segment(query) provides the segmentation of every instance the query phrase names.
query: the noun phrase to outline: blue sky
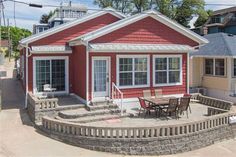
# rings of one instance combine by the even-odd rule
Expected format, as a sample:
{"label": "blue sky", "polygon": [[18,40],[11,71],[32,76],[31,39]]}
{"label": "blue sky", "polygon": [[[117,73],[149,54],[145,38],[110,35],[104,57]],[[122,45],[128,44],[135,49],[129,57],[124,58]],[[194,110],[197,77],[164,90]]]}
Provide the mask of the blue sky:
{"label": "blue sky", "polygon": [[[16,14],[15,12],[16,18],[16,25],[19,27],[26,28],[30,30],[32,30],[32,25],[38,23],[39,20],[41,15],[45,13],[47,13],[51,10],[56,9],[54,8],[47,7],[43,8],[33,8],[26,5],[16,3],[15,6],[16,10],[15,8]],[[14,13],[14,3],[12,2],[4,2],[5,10],[5,14],[6,18],[9,18],[10,24],[10,25],[14,25],[14,19],[13,21]],[[18,0],[30,3],[43,4],[60,5],[61,2],[67,2],[70,0]],[[93,3],[94,0],[72,0],[72,3],[80,3],[85,5],[89,8],[98,8]],[[226,1],[218,0],[205,0],[207,4],[208,3],[218,3],[223,4],[221,3],[228,4],[235,4],[236,7],[236,0],[224,0]],[[211,9],[215,10],[229,7],[231,6],[207,6],[207,9]]]}

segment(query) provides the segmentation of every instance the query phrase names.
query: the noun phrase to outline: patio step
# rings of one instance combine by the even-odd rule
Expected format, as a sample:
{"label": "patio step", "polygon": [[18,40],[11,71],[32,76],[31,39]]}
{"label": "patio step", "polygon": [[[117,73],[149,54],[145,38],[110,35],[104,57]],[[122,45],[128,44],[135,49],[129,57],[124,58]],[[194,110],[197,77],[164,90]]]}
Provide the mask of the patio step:
{"label": "patio step", "polygon": [[58,116],[54,118],[56,119],[69,122],[80,123],[87,123],[91,122],[102,121],[114,119],[118,119],[122,118],[127,117],[130,115],[128,114],[124,114],[121,116],[122,115],[115,113],[117,114],[110,114],[100,115],[85,117],[81,117],[73,119],[65,119]]}
{"label": "patio step", "polygon": [[86,106],[87,110],[90,111],[100,110],[107,109],[118,109],[119,107],[111,101],[109,100],[107,101],[97,102],[93,102],[89,105]]}
{"label": "patio step", "polygon": [[65,119],[73,119],[81,117],[95,116],[98,115],[110,114],[119,113],[121,112],[120,109],[108,109],[87,111],[86,109],[78,109],[78,110],[62,111],[58,113],[58,116]]}

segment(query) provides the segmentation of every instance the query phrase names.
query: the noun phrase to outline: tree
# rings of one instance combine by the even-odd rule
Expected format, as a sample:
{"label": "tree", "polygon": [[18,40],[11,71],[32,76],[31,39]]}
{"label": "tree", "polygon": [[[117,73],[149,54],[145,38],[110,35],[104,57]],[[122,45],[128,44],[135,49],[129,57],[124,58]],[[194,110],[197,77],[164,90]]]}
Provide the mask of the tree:
{"label": "tree", "polygon": [[212,16],[213,12],[212,10],[208,10],[205,12],[200,13],[202,12],[200,12],[197,20],[194,25],[196,27],[198,27],[204,25],[210,16]]}
{"label": "tree", "polygon": [[197,15],[205,13],[206,11],[204,10],[205,2],[204,0],[182,0],[182,3],[181,3],[177,6],[176,11],[175,20],[179,23],[186,27],[189,27],[189,23],[192,18],[194,14]]}
{"label": "tree", "polygon": [[53,16],[54,12],[55,11],[51,11],[47,14],[43,14],[40,19],[40,23],[46,23],[47,24],[49,19]]}
{"label": "tree", "polygon": [[[16,27],[10,27],[10,32],[11,37],[10,37],[12,41],[13,50],[14,54],[13,55],[14,57],[18,57],[19,55],[19,50],[17,48],[20,40],[29,36],[32,34],[29,30]],[[3,25],[0,29],[1,29],[1,39],[9,40],[8,39],[8,30],[9,28],[4,26]]]}
{"label": "tree", "polygon": [[206,18],[206,11],[204,10],[205,2],[204,0],[153,0],[96,0],[93,2],[101,8],[110,7],[116,8],[115,9],[117,10],[127,14],[132,14],[144,11],[145,10],[151,9],[155,9],[170,18],[177,21],[179,23],[186,27],[188,27],[189,22],[192,18],[192,15],[197,15],[201,18],[199,19],[200,21],[202,17],[203,22]]}

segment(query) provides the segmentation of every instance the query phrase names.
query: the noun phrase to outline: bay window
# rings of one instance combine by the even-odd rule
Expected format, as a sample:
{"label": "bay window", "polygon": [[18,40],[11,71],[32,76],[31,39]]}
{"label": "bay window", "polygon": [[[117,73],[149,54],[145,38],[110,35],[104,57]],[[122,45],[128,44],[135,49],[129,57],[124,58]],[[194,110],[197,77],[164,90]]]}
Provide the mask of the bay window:
{"label": "bay window", "polygon": [[134,86],[135,87],[139,87],[148,86],[149,82],[148,78],[148,74],[149,64],[148,57],[144,56],[132,57],[123,56],[119,56],[118,59],[118,78],[117,76],[118,83],[120,87],[130,87]]}
{"label": "bay window", "polygon": [[49,84],[54,88],[56,89],[56,92],[63,92],[67,91],[67,83],[66,85],[67,79],[66,77],[67,73],[67,59],[60,58],[56,59],[51,59],[48,57],[43,58],[45,57],[40,58],[39,56],[39,58],[34,60],[34,69],[35,67],[34,74],[34,88],[35,92],[43,92],[43,85],[48,84]]}
{"label": "bay window", "polygon": [[206,58],[205,61],[205,75],[220,76],[225,76],[225,59],[221,58]]}
{"label": "bay window", "polygon": [[158,85],[156,86],[163,85],[175,85],[182,84],[182,57],[180,56],[170,56],[166,57],[156,56],[154,58],[154,85]]}

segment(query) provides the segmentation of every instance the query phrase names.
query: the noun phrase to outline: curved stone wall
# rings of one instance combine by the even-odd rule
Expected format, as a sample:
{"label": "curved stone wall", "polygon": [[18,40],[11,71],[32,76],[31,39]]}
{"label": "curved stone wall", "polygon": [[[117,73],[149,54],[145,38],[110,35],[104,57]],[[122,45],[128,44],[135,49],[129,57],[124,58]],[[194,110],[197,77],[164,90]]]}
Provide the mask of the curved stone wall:
{"label": "curved stone wall", "polygon": [[51,137],[64,142],[86,148],[99,151],[103,151],[122,154],[139,155],[156,155],[171,154],[188,151],[200,148],[205,146],[210,145],[217,141],[225,139],[233,138],[235,134],[235,130],[232,125],[229,124],[229,117],[236,116],[236,113],[223,113],[225,114],[216,115],[206,118],[200,121],[175,125],[158,126],[146,127],[141,128],[141,127],[118,128],[110,127],[94,127],[72,123],[65,122],[57,120],[47,117],[43,117],[42,121],[43,123],[42,129]]}

